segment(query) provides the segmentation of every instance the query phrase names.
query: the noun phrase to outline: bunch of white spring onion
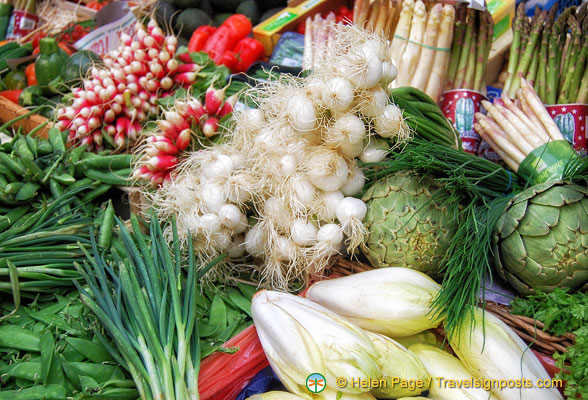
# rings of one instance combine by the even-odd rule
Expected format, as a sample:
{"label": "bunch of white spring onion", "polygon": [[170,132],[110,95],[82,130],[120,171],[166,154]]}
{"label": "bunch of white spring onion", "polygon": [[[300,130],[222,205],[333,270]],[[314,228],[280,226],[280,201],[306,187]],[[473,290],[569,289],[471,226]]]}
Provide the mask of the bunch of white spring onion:
{"label": "bunch of white spring onion", "polygon": [[219,120],[233,110],[237,97],[233,95],[225,100],[225,89],[216,89],[211,85],[206,92],[204,105],[197,98],[180,99],[176,100],[173,108],[163,113],[162,118],[156,121],[157,129],[145,135],[140,151],[142,155],[134,171],[133,178],[147,181],[153,186],[169,183],[170,175],[196,135],[201,132],[204,136],[209,138],[218,134],[218,128]]}
{"label": "bunch of white spring onion", "polygon": [[143,122],[149,114],[155,114],[157,110],[155,101],[170,94],[177,86],[189,86],[196,78],[196,74],[202,67],[192,63],[183,64],[174,57],[177,46],[177,39],[172,35],[166,37],[163,31],[152,18],[147,27],[137,22],[135,38],[122,34],[120,47],[104,57],[105,68],[93,67],[90,71],[90,76],[83,80],[83,87],[72,89],[73,103],[57,110],[58,120],[57,126],[60,130],[69,132],[69,140],[75,144],[81,144],[100,151],[104,139],[111,142],[114,147],[121,148],[133,144],[137,139]]}
{"label": "bunch of white spring onion", "polygon": [[352,253],[363,241],[365,230],[362,222],[367,210],[366,205],[354,196],[362,190],[366,179],[355,160],[380,162],[387,153],[381,149],[408,139],[409,131],[403,121],[401,110],[390,102],[383,88],[392,78],[386,66],[389,50],[385,41],[378,36],[364,32],[353,26],[335,25],[333,40],[322,63],[315,67],[311,76],[304,79],[283,77],[246,93],[259,107],[234,113],[232,134],[228,143],[190,154],[171,177],[171,181],[154,194],[154,202],[164,217],[175,215],[185,238],[190,230],[195,242],[195,248],[206,260],[226,251],[236,264],[248,254],[260,260],[262,276],[270,286],[284,288],[305,273],[322,271],[332,256],[346,249]]}

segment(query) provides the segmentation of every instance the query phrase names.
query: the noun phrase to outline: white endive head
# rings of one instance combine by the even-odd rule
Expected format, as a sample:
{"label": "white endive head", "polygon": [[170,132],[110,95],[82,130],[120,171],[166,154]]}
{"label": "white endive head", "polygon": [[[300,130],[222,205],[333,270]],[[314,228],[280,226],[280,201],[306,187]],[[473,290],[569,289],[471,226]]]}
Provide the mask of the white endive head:
{"label": "white endive head", "polygon": [[[538,381],[550,381],[550,377],[538,359],[518,335],[508,326],[492,313],[484,312],[479,308],[474,308],[473,317],[469,313],[465,318],[459,331],[450,337],[450,344],[459,358],[469,371],[477,378],[501,380],[516,387],[495,388],[491,390],[499,400],[543,400],[562,399],[562,396],[556,388],[538,388]],[[523,386],[526,383],[532,384],[533,388]]]}
{"label": "white endive head", "polygon": [[[254,296],[251,309],[253,318],[261,344],[273,370],[287,389],[294,394],[308,394],[306,379],[311,373],[319,373],[325,376],[327,387],[336,388],[337,377],[356,378],[366,380],[381,378],[381,372],[376,361],[378,354],[371,341],[360,328],[325,308],[306,299],[286,293],[271,291],[260,291]],[[353,387],[346,387],[339,390],[349,393],[369,392],[369,388]]]}
{"label": "white endive head", "polygon": [[366,331],[380,355],[378,362],[383,374],[383,378],[386,382],[385,386],[372,389],[371,393],[378,398],[397,398],[403,396],[414,396],[420,394],[428,389],[431,381],[431,377],[417,356],[396,341],[386,336],[379,334]]}
{"label": "white endive head", "polygon": [[[429,388],[430,396],[437,400],[483,400],[496,399],[491,393],[480,387],[474,387],[473,376],[457,358],[446,352],[436,347],[418,343],[409,347],[409,350],[413,352],[420,360],[429,374],[434,378]],[[483,386],[482,382],[478,380],[481,386]]]}
{"label": "white endive head", "polygon": [[433,318],[431,311],[431,304],[440,289],[440,285],[423,273],[409,268],[395,267],[367,271],[337,279],[321,281],[313,285],[307,292],[306,297],[311,300],[324,306],[367,330],[384,334],[393,337],[399,337],[408,336],[438,326],[441,320]]}
{"label": "white endive head", "polygon": [[272,391],[261,394],[258,394],[247,398],[246,400],[307,400],[312,398],[309,396],[300,396],[292,394],[287,392],[279,391]]}

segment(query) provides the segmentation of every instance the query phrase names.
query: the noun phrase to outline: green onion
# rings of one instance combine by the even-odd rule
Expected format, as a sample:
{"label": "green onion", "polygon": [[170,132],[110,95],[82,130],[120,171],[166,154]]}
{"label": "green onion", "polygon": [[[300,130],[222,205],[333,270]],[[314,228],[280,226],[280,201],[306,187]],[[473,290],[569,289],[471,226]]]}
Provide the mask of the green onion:
{"label": "green onion", "polygon": [[[201,352],[196,314],[197,301],[200,294],[199,276],[195,263],[192,241],[188,239],[187,274],[182,271],[182,259],[175,221],[172,222],[173,242],[170,250],[155,215],[151,217],[149,237],[144,237],[140,230],[137,218],[133,214],[131,218],[134,234],[129,233],[122,221],[117,220],[126,252],[126,259],[113,254],[115,262],[108,264],[98,250],[95,239],[92,235],[92,254],[83,249],[88,261],[76,266],[87,284],[87,289],[76,283],[81,294],[82,301],[96,314],[120,353],[124,362],[134,379],[142,399],[161,399],[170,400],[199,399],[198,380]],[[218,257],[212,264],[218,263],[223,257]],[[151,249],[147,248],[146,242],[151,242]]]}

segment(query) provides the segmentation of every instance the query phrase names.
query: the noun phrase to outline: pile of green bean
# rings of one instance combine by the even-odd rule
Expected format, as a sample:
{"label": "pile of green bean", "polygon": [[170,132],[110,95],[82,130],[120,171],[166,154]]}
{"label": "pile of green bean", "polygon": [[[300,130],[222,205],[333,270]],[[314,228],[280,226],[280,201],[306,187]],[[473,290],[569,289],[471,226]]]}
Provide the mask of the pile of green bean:
{"label": "pile of green bean", "polygon": [[1,303],[0,312],[6,314],[0,326],[0,400],[55,399],[91,399],[136,400],[139,396],[134,382],[119,364],[120,355],[106,339],[96,318],[85,305],[80,302],[78,291],[62,295],[58,295],[55,300],[48,302],[35,301],[32,305],[17,309],[11,303]]}

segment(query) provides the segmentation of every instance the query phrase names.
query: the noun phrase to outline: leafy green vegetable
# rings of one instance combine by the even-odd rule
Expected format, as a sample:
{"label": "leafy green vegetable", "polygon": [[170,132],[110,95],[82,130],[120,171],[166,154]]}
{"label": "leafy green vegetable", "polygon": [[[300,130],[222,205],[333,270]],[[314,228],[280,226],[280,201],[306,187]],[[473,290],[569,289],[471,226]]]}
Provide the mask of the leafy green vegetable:
{"label": "leafy green vegetable", "polygon": [[563,370],[556,375],[556,379],[563,379],[567,381],[565,395],[569,398],[574,398],[578,395],[582,398],[588,398],[588,294],[579,292],[572,294],[568,293],[567,288],[563,289],[559,288],[550,293],[539,292],[524,298],[515,298],[512,303],[512,313],[531,317],[545,323],[545,331],[558,336],[568,332],[576,334],[576,341],[574,345],[567,348],[567,352],[562,354],[556,353],[554,357],[557,367]]}

